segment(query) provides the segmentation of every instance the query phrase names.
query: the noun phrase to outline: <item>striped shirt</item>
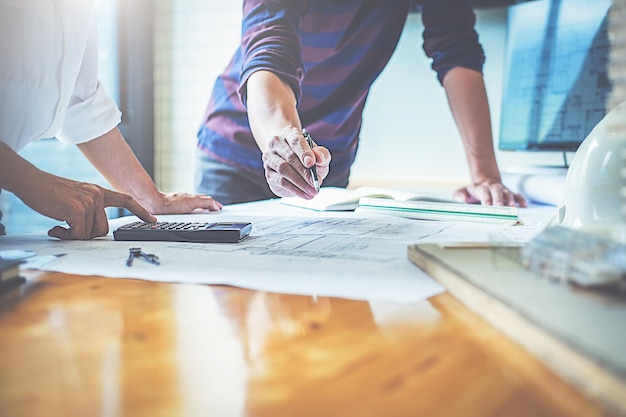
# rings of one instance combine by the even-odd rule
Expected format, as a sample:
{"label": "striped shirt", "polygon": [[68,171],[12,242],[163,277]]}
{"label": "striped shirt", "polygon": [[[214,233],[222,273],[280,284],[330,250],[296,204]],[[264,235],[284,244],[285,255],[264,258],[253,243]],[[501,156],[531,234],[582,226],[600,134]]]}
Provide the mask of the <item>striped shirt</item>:
{"label": "striped shirt", "polygon": [[[413,1],[407,0],[245,0],[243,9],[242,42],[226,69],[216,80],[204,119],[198,133],[198,146],[214,158],[244,171],[264,176],[261,153],[251,133],[246,112],[246,81],[253,72],[265,69],[276,74],[289,84],[295,93],[301,122],[311,133],[318,145],[328,148],[332,156],[329,174],[324,181],[325,186],[347,186],[351,163],[355,160],[362,120],[362,114],[370,87],[388,62],[397,44]],[[423,49],[432,60],[432,66],[441,83],[447,71],[457,65],[481,71],[485,56],[474,29],[475,15],[467,0],[424,0],[418,5],[425,29]]]}

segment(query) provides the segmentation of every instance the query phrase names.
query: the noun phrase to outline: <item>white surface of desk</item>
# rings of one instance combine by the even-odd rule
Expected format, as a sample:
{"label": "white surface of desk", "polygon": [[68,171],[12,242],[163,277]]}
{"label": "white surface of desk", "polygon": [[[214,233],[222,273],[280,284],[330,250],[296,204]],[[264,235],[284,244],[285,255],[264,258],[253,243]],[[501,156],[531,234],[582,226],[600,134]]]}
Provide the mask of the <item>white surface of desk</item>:
{"label": "white surface of desk", "polygon": [[[387,216],[365,217],[349,212],[318,212],[281,205],[277,200],[226,206],[222,212],[204,214],[159,216],[160,221],[251,221],[254,227],[249,238],[238,244],[177,243],[171,242],[117,242],[110,236],[89,241],[61,241],[50,239],[43,233],[0,238],[0,246],[37,251],[38,256],[67,254],[54,263],[40,269],[82,275],[96,275],[119,278],[134,278],[154,281],[202,284],[222,284],[273,292],[395,302],[417,302],[442,292],[443,287],[405,259],[407,243],[442,241],[486,241],[505,237],[509,240],[527,240],[541,229],[541,221],[534,221],[528,226],[512,226],[422,221]],[[159,266],[137,260],[132,267],[125,266],[129,247],[140,246],[144,252],[157,254],[161,262]],[[129,217],[111,221],[111,229],[137,219]],[[549,217],[550,212],[542,211],[543,218]]]}

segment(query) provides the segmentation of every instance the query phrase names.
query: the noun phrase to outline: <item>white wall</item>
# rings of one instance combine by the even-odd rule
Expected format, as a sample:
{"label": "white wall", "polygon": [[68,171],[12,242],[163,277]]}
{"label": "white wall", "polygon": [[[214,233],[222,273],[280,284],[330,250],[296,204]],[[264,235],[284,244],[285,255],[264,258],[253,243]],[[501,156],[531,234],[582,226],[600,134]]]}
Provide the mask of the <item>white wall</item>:
{"label": "white wall", "polygon": [[[469,174],[461,140],[449,110],[444,91],[437,80],[435,72],[430,68],[430,61],[423,52],[421,15],[414,14],[409,17],[399,45],[387,67],[373,86],[365,111],[361,143],[351,178],[355,182],[379,181],[383,180],[404,181],[413,177],[447,179],[454,182],[467,180]],[[477,10],[477,30],[487,58],[484,69],[484,74],[491,110],[494,138],[497,146],[502,88],[502,64],[504,56],[506,29],[506,8],[493,8]],[[531,154],[496,151],[496,155],[502,171],[511,167],[538,164],[557,165],[562,162],[562,154],[535,153]]]}
{"label": "white wall", "polygon": [[[405,181],[411,178],[437,177],[444,180],[465,181],[468,173],[461,141],[447,106],[444,92],[422,49],[422,28],[420,15],[410,15],[398,48],[390,63],[373,87],[365,111],[361,145],[352,172],[352,179],[356,182],[387,179]],[[214,0],[158,0],[156,69],[157,83],[157,182],[162,189],[193,191],[195,136],[215,78],[228,62],[239,39],[242,2]],[[504,9],[486,9],[477,11],[479,35],[487,56],[485,76],[492,113],[494,137],[497,137],[499,116],[506,13]],[[559,164],[563,156],[546,154],[518,154],[497,152],[501,169],[512,165]]]}
{"label": "white wall", "polygon": [[156,138],[156,183],[165,191],[194,191],[193,179],[195,162],[196,134],[201,122],[215,79],[225,67],[239,42],[240,34],[242,6],[241,1],[205,0],[157,0],[155,69],[156,85],[155,98]]}

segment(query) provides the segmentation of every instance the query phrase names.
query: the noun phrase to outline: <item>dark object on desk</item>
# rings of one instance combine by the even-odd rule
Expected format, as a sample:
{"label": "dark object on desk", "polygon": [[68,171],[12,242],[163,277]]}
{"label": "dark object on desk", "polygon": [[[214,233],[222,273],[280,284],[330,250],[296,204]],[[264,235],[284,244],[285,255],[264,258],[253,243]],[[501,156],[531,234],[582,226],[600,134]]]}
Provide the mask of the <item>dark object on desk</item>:
{"label": "dark object on desk", "polygon": [[25,278],[21,276],[16,276],[9,278],[0,280],[0,296],[21,285],[26,282]]}
{"label": "dark object on desk", "polygon": [[4,294],[14,288],[18,287],[26,281],[24,277],[19,276],[20,272],[19,265],[23,262],[20,260],[8,260],[0,258],[0,295]]}
{"label": "dark object on desk", "polygon": [[160,261],[157,255],[152,254],[148,254],[142,251],[141,248],[135,247],[129,249],[129,256],[126,263],[127,266],[132,266],[133,260],[138,257],[142,258],[148,262],[152,263],[156,265],[160,265]]}
{"label": "dark object on desk", "polygon": [[19,265],[23,262],[20,260],[8,260],[0,258],[0,281],[20,276],[19,275]]}
{"label": "dark object on desk", "polygon": [[[0,236],[2,236],[6,234],[5,228],[3,224],[0,222]],[[0,209],[0,220],[1,222],[2,216],[2,212]],[[0,188],[0,194],[2,190]]]}
{"label": "dark object on desk", "polygon": [[212,223],[194,222],[161,222],[153,223],[135,222],[120,227],[113,232],[114,239],[120,241],[164,241],[187,242],[210,243],[236,243],[242,241],[250,234],[253,224],[244,222],[235,223],[225,222]]}

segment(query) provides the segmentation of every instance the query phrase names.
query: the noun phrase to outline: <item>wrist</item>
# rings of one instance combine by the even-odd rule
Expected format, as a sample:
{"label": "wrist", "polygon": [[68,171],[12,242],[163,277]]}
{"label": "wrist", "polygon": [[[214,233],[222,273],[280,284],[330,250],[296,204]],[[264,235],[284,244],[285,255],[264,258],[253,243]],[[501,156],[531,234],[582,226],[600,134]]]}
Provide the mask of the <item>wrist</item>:
{"label": "wrist", "polygon": [[40,170],[29,162],[23,159],[14,164],[9,175],[3,175],[1,188],[3,188],[19,196],[25,191],[38,188],[45,185],[47,175],[52,175]]}
{"label": "wrist", "polygon": [[161,212],[163,206],[164,198],[164,194],[157,189],[153,186],[150,190],[142,189],[135,193],[131,193],[131,196],[136,199],[139,204],[141,205],[152,214]]}
{"label": "wrist", "polygon": [[495,158],[491,159],[490,160],[481,162],[477,160],[477,163],[470,167],[471,177],[473,183],[476,184],[487,182],[501,182],[501,176],[500,171],[496,162],[495,163]]}
{"label": "wrist", "polygon": [[500,175],[479,175],[481,176],[472,177],[472,183],[475,185],[485,184],[500,183],[502,182]]}

